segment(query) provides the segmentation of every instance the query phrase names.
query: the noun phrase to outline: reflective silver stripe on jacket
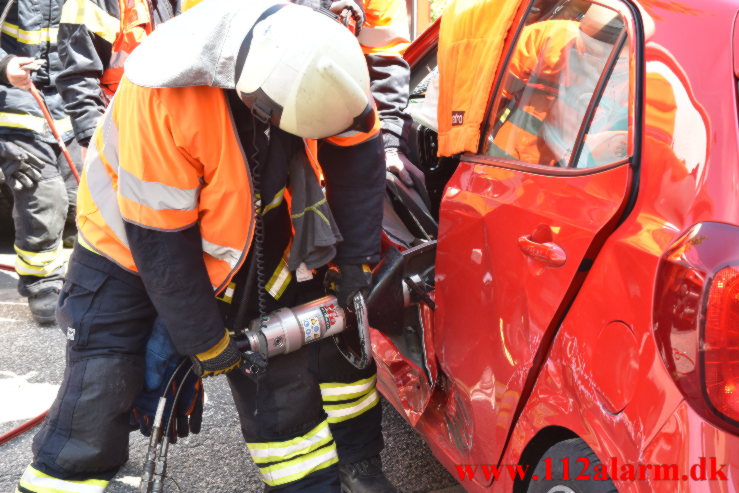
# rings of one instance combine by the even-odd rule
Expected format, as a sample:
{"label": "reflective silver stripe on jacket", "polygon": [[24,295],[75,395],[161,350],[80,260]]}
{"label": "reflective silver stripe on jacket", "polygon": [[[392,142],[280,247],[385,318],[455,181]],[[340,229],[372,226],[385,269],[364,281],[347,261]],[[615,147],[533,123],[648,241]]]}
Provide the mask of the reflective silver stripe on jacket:
{"label": "reflective silver stripe on jacket", "polygon": [[238,264],[242,254],[241,250],[215,244],[204,239],[202,239],[202,251],[214,258],[227,262],[232,269],[236,267]]}
{"label": "reflective silver stripe on jacket", "polygon": [[104,115],[102,122],[91,140],[85,165],[85,173],[88,187],[91,197],[107,224],[121,243],[128,247],[128,243],[123,220],[119,209],[117,194],[100,155],[101,150],[97,149],[97,132],[103,132],[102,139],[104,147],[101,152],[113,170],[118,172],[119,168],[118,153],[118,130],[112,119],[112,102],[111,107]]}
{"label": "reflective silver stripe on jacket", "polygon": [[389,26],[371,27],[363,26],[357,39],[361,45],[371,48],[379,48],[398,43],[408,43],[410,38],[408,28],[404,26],[394,25],[387,25]]}
{"label": "reflective silver stripe on jacket", "polygon": [[195,210],[198,204],[199,186],[192,189],[183,189],[155,182],[143,181],[122,168],[118,170],[119,186],[118,191],[123,197],[154,210],[171,210],[188,211]]}

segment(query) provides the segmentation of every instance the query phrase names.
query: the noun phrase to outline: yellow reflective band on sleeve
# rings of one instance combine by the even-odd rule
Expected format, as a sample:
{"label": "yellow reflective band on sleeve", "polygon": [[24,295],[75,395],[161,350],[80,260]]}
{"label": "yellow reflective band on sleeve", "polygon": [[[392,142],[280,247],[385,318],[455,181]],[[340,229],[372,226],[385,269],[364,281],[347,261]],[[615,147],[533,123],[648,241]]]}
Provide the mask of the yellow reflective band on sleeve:
{"label": "yellow reflective band on sleeve", "polygon": [[29,465],[20,480],[19,487],[27,491],[35,493],[102,493],[110,482],[104,480],[92,479],[81,481],[61,480],[41,472]]}
{"label": "yellow reflective band on sleeve", "polygon": [[270,486],[277,486],[300,480],[312,473],[326,468],[338,462],[338,455],[336,449],[336,445],[332,439],[330,444],[305,455],[283,462],[266,467],[260,467],[259,470],[263,481]]}
{"label": "yellow reflective band on sleeve", "polygon": [[235,281],[228,284],[228,285],[221,296],[216,296],[216,300],[217,299],[226,303],[231,304],[233,300],[233,295],[235,291],[236,285]]}
{"label": "yellow reflective band on sleeve", "polygon": [[4,22],[1,27],[2,33],[6,34],[24,44],[35,45],[47,43],[56,44],[58,35],[58,28],[44,28],[37,30],[29,31],[21,29],[16,25]]}
{"label": "yellow reflective band on sleeve", "polygon": [[18,246],[14,245],[16,253],[15,270],[19,275],[23,275],[39,277],[46,277],[65,265],[65,257],[61,255],[62,245],[60,244],[58,248],[52,251],[40,252],[33,252],[22,250]]}
{"label": "yellow reflective band on sleeve", "polygon": [[115,40],[120,29],[120,21],[95,4],[90,0],[68,0],[64,2],[60,23],[68,24],[85,25],[89,31],[104,39],[112,44]]}
{"label": "yellow reflective band on sleeve", "polygon": [[[40,134],[51,133],[45,118],[28,114],[20,114],[16,113],[0,112],[0,127],[18,128],[33,131]],[[72,130],[72,123],[69,117],[53,121],[58,131],[62,134]]]}
{"label": "yellow reflective band on sleeve", "polygon": [[368,411],[377,405],[379,401],[379,393],[373,388],[366,396],[348,403],[329,405],[324,404],[324,409],[328,416],[328,421],[333,424],[346,421],[356,417]]}
{"label": "yellow reflective band on sleeve", "polygon": [[229,343],[230,337],[228,333],[226,332],[222,339],[218,343],[208,350],[204,352],[196,354],[197,359],[201,361],[212,359],[216,357],[225,350]]}
{"label": "yellow reflective band on sleeve", "polygon": [[320,386],[323,401],[342,401],[357,398],[366,395],[370,392],[375,389],[376,381],[376,375],[365,379],[350,383],[321,383]]}
{"label": "yellow reflective band on sleeve", "polygon": [[262,210],[262,215],[266,215],[270,211],[278,207],[282,204],[284,196],[285,188],[284,186],[282,189],[277,192],[270,203],[265,206],[263,212]]}
{"label": "yellow reflective band on sleeve", "polygon": [[285,258],[283,256],[273,274],[265,286],[265,290],[277,301],[281,297],[293,278],[293,274],[288,270]]}
{"label": "yellow reflective band on sleeve", "polygon": [[266,284],[265,289],[275,300],[279,300],[286,290],[293,278],[293,273],[287,268],[287,261],[292,243],[291,241],[287,246],[279,263],[272,275]]}
{"label": "yellow reflective band on sleeve", "polygon": [[246,443],[253,460],[257,464],[274,463],[274,462],[283,461],[312,452],[326,445],[333,439],[330,430],[327,420],[324,420],[306,434],[283,442],[258,442]]}

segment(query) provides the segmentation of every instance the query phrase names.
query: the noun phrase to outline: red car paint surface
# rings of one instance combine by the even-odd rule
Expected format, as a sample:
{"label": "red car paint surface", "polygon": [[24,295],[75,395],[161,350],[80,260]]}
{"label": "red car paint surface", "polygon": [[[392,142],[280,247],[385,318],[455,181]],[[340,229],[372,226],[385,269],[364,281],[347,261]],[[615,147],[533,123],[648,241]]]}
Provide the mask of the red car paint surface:
{"label": "red car paint surface", "polygon": [[[630,160],[588,172],[581,170],[544,171],[480,154],[465,153],[448,183],[441,203],[436,265],[435,311],[422,307],[427,355],[435,366],[431,379],[397,350],[390,339],[378,332],[372,333],[381,391],[424,437],[440,461],[456,476],[456,464],[518,464],[529,450],[553,445],[561,431],[582,438],[602,462],[674,464],[683,472],[706,456],[726,465],[727,480],[703,481],[612,480],[620,492],[739,492],[739,438],[735,429],[705,417],[680,391],[664,360],[697,372],[698,355],[668,347],[672,355],[661,355],[655,336],[655,295],[660,259],[692,226],[709,222],[739,228],[739,144],[737,96],[739,57],[735,23],[739,2],[726,0],[641,1],[623,5],[631,18],[646,12],[654,26],[646,38],[633,35],[643,22],[628,22],[632,54],[639,54],[642,93],[633,96],[631,105],[643,113],[629,117],[635,153]],[[406,56],[412,66],[434,47],[438,37],[438,22],[411,46]],[[491,484],[482,477],[461,482],[468,491],[512,491],[515,483],[505,475]],[[739,262],[739,245],[734,245],[728,264]],[[673,108],[661,107],[667,90]],[[634,204],[628,204],[631,189],[636,190]],[[665,111],[675,121],[665,127]],[[715,234],[708,241],[722,242]]]}

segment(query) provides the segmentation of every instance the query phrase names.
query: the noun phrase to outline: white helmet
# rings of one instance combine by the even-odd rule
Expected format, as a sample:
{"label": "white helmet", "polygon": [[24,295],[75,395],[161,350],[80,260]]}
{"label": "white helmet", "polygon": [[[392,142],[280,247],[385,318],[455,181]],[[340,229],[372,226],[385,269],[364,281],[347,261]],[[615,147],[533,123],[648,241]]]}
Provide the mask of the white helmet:
{"label": "white helmet", "polygon": [[375,115],[369,84],[369,75],[362,51],[354,35],[338,22],[326,15],[306,7],[279,3],[266,10],[255,23],[242,44],[236,63],[236,91],[257,118],[267,121],[287,132],[305,138],[317,139],[333,136],[349,130],[369,131],[374,124]]}

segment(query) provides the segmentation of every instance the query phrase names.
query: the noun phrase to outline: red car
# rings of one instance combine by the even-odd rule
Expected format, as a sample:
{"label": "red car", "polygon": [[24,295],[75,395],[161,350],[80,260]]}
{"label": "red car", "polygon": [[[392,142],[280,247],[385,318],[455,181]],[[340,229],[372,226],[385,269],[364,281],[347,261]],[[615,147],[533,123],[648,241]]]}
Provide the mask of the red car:
{"label": "red car", "polygon": [[[411,113],[416,115],[414,160],[425,173],[432,227],[401,199],[393,207],[416,239],[406,245],[416,264],[404,278],[405,293],[416,301],[387,323],[374,323],[373,344],[381,391],[428,443],[436,456],[467,491],[601,492],[739,492],[739,145],[737,93],[739,73],[739,3],[735,0],[530,0],[458,0],[410,48],[406,56],[413,69]],[[438,107],[429,99],[438,93]]]}

